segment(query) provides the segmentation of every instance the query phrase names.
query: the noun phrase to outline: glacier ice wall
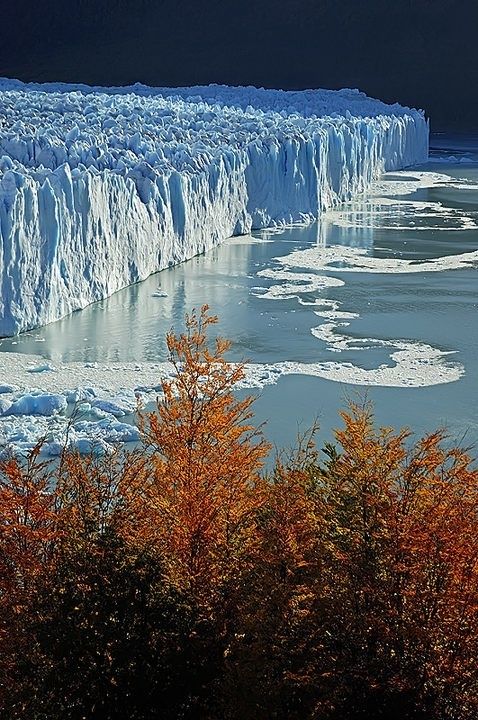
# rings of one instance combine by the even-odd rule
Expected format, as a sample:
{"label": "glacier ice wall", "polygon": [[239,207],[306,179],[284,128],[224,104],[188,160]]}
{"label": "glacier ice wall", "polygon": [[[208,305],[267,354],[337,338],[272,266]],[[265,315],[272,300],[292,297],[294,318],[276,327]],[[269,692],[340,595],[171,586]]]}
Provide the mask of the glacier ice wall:
{"label": "glacier ice wall", "polygon": [[428,126],[422,112],[373,100],[356,90],[291,92],[215,86],[173,89],[144,87],[104,88],[62,84],[26,85],[18,81],[0,80],[0,336],[12,335],[58,319],[155,272],[205,251],[228,237],[264,227],[313,220],[324,210],[361,192],[383,171],[398,169],[424,161],[428,153]]}

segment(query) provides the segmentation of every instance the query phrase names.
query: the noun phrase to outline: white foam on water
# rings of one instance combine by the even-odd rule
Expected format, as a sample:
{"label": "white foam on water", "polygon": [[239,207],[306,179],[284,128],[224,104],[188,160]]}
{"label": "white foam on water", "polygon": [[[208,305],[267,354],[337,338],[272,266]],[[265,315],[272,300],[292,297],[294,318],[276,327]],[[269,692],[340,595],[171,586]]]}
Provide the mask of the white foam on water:
{"label": "white foam on water", "polygon": [[404,387],[420,387],[457,381],[465,372],[461,363],[445,361],[448,355],[455,354],[451,351],[441,351],[425,343],[377,339],[349,337],[339,330],[346,327],[350,324],[332,322],[311,329],[312,334],[317,338],[327,343],[328,349],[336,352],[373,350],[379,348],[390,350],[390,364],[381,364],[378,368],[364,369],[350,362],[340,363],[333,363],[332,367],[328,366],[328,378],[352,384]]}
{"label": "white foam on water", "polygon": [[380,180],[374,181],[366,194],[335,209],[330,209],[324,216],[325,221],[339,227],[376,230],[451,231],[476,230],[478,226],[478,212],[471,210],[467,211],[462,208],[447,207],[437,200],[425,200],[399,199],[416,193],[421,190],[426,190],[436,188],[457,190],[461,193],[478,191],[478,184],[464,178],[454,178],[448,175],[429,171],[401,171],[385,174]]}
{"label": "white foam on water", "polygon": [[[342,303],[326,298],[317,298],[310,302],[297,295],[321,290],[320,283],[324,276],[306,275],[287,270],[269,268],[260,272],[261,276],[277,280],[285,280],[283,284],[274,285],[259,297],[270,299],[296,298],[301,305],[311,307],[315,315],[329,321],[311,329],[311,333],[326,344],[325,352],[360,352],[380,349],[389,352],[390,362],[373,369],[365,369],[351,362],[324,361],[311,364],[295,363],[279,363],[274,367],[281,368],[281,374],[304,374],[344,383],[369,386],[374,385],[393,387],[421,387],[457,381],[465,372],[461,363],[447,361],[450,351],[441,351],[425,343],[367,338],[351,338],[339,331],[351,324],[347,321],[359,318],[358,313],[341,309]],[[346,259],[362,258],[363,249],[339,246],[335,248],[312,248],[294,252],[284,258],[276,258],[293,266],[294,260],[301,267],[306,264],[302,254],[308,259],[319,253],[321,258],[325,252],[325,257],[318,269],[329,270],[328,262],[342,262]],[[305,285],[298,284],[305,279],[309,282]],[[297,276],[297,284],[289,281]],[[307,266],[318,268],[316,263]]]}
{"label": "white foam on water", "polygon": [[339,320],[355,319],[359,317],[358,313],[348,311],[340,310],[341,304],[340,302],[334,300],[323,298],[318,298],[311,302],[303,300],[302,298],[297,298],[300,305],[312,307],[316,315],[332,321]]}
{"label": "white foam on water", "polygon": [[318,377],[340,383],[364,386],[374,386],[404,388],[416,388],[449,383],[457,380],[465,373],[462,365],[458,363],[444,362],[445,353],[424,344],[415,345],[397,342],[393,345],[398,349],[390,354],[390,364],[381,364],[378,368],[368,369],[362,368],[350,362],[339,362],[335,361],[310,364],[291,363],[283,370],[283,374],[300,374]]}
{"label": "white foam on water", "polygon": [[465,212],[461,209],[449,208],[444,206],[440,203],[431,201],[427,202],[407,200],[401,200],[383,197],[369,199],[365,202],[348,204],[342,209],[328,212],[326,218],[327,222],[343,228],[353,228],[381,230],[448,231],[476,230],[478,226],[478,213],[473,211]]}
{"label": "white foam on water", "polygon": [[[325,344],[325,352],[342,353],[364,353],[379,350],[388,354],[390,361],[375,368],[364,368],[350,361],[319,362],[311,365],[301,364],[287,365],[282,373],[299,372],[350,384],[402,387],[420,387],[456,381],[465,373],[463,365],[448,359],[453,352],[437,349],[424,342],[417,342],[348,336],[343,330],[360,317],[354,310],[344,309],[340,301],[319,296],[313,299],[300,297],[305,294],[321,293],[325,288],[335,286],[326,282],[335,279],[344,283],[344,273],[403,274],[438,272],[478,267],[478,250],[423,260],[371,256],[368,248],[339,245],[326,246],[322,241],[316,245],[293,251],[287,255],[275,258],[278,266],[260,271],[258,275],[278,282],[260,295],[264,299],[296,298],[300,305],[311,307],[315,315],[325,320],[323,324],[310,330],[313,336]],[[476,191],[478,186],[464,179],[456,179],[444,174],[429,172],[406,171],[390,174],[383,180],[373,183],[366,200],[351,202],[327,213],[323,221],[346,228],[410,230],[474,230],[478,227],[477,214],[446,207],[438,202],[397,198],[415,193],[419,189],[442,187]]]}

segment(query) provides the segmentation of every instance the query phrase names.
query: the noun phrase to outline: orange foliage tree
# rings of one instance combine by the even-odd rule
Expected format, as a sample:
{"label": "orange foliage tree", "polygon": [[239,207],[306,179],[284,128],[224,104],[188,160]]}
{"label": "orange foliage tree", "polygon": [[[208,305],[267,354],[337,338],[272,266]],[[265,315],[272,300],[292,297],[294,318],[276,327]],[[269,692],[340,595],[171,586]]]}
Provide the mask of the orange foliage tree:
{"label": "orange foliage tree", "polygon": [[152,543],[168,561],[170,581],[203,597],[209,597],[216,586],[234,575],[250,553],[253,542],[255,514],[261,502],[261,467],[269,449],[260,432],[250,424],[252,397],[239,400],[233,393],[234,386],[244,377],[244,365],[227,363],[224,356],[231,343],[221,338],[216,339],[212,348],[208,346],[207,331],[217,320],[204,304],[198,315],[195,311],[186,318],[186,332],[178,336],[171,332],[167,335],[167,343],[175,376],[162,382],[163,398],[158,402],[157,411],[143,418],[144,441],[152,457],[153,470],[148,483],[141,482],[141,490],[136,483],[135,514],[143,517],[142,529],[146,542]]}
{"label": "orange foliage tree", "polygon": [[40,446],[37,446],[31,453],[25,466],[21,466],[17,459],[10,458],[0,465],[0,597],[5,598],[12,595],[27,593],[32,580],[50,563],[57,542],[60,536],[57,521],[58,517],[54,494],[50,490],[51,475],[46,464],[39,461]]}
{"label": "orange foliage tree", "polygon": [[[388,428],[375,429],[370,407],[353,406],[342,415],[346,426],[337,432],[338,448],[332,450],[326,467],[312,467],[320,503],[316,504],[323,530],[321,587],[316,606],[320,636],[312,630],[307,640],[309,661],[315,656],[311,646],[321,647],[322,659],[327,657],[321,708],[335,708],[338,718],[346,707],[350,717],[366,717],[381,713],[389,717],[473,717],[478,708],[478,677],[475,660],[478,647],[478,474],[466,452],[456,447],[446,447],[442,433],[432,433],[411,446],[409,430],[395,432]],[[315,680],[325,670],[319,661],[307,676]]]}
{"label": "orange foliage tree", "polygon": [[465,450],[447,446],[442,433],[433,433],[412,444],[409,430],[375,429],[370,406],[351,405],[342,415],[345,426],[336,432],[337,445],[327,445],[325,464],[309,446],[289,462],[278,462],[267,487],[257,529],[261,545],[251,578],[252,594],[241,607],[243,627],[232,644],[229,692],[237,710],[231,717],[294,718],[421,720],[472,720],[478,713],[478,474]]}
{"label": "orange foliage tree", "polygon": [[263,501],[257,514],[256,527],[257,546],[254,561],[244,582],[247,591],[237,598],[236,611],[238,630],[231,639],[228,648],[226,681],[222,692],[228,699],[229,717],[267,720],[271,717],[288,718],[308,716],[306,697],[309,691],[308,666],[299,659],[304,646],[302,634],[308,639],[312,630],[317,635],[319,618],[313,605],[321,592],[321,547],[323,530],[315,484],[311,470],[319,458],[313,440],[317,427],[313,429],[298,441],[298,445],[293,451],[279,454],[263,488]]}

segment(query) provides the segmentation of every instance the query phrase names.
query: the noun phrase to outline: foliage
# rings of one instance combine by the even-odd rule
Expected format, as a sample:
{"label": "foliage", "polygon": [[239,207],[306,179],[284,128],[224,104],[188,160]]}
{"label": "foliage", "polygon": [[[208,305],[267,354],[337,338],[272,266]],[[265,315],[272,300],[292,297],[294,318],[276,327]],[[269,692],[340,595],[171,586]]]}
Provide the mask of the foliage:
{"label": "foliage", "polygon": [[473,720],[478,714],[478,474],[465,450],[451,446],[440,431],[413,442],[408,430],[376,429],[370,407],[352,405],[342,415],[344,427],[336,432],[336,443],[317,452],[313,432],[301,441],[293,455],[278,457],[268,476],[262,466],[269,447],[251,423],[251,399],[238,400],[233,391],[245,370],[224,360],[229,344],[219,338],[211,348],[206,334],[214,321],[206,306],[186,319],[186,333],[167,337],[175,378],[163,384],[156,412],[140,416],[144,442],[135,452],[83,457],[66,449],[57,467],[42,461],[40,445],[25,462],[10,457],[0,464],[0,715],[16,720],[193,718],[243,720],[272,718]]}
{"label": "foliage", "polygon": [[171,332],[167,337],[167,344],[176,375],[173,381],[162,381],[163,398],[158,404],[157,411],[143,418],[144,440],[152,454],[153,469],[148,482],[144,483],[136,494],[136,517],[143,507],[143,535],[158,548],[167,559],[171,581],[199,597],[210,597],[217,585],[236,573],[238,565],[250,551],[255,511],[261,501],[259,472],[269,448],[258,431],[250,425],[252,398],[236,399],[232,389],[244,376],[243,366],[228,364],[223,357],[231,343],[218,337],[211,351],[208,346],[206,333],[209,326],[217,321],[204,305],[199,316],[194,312],[186,318],[186,333],[178,336]]}

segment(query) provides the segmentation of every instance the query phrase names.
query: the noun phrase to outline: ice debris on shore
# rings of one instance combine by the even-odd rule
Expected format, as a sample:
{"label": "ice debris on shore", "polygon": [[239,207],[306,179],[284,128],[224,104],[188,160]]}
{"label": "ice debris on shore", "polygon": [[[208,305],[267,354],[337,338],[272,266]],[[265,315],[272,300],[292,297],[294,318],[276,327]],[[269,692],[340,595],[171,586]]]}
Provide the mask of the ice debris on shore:
{"label": "ice debris on shore", "polygon": [[[13,377],[19,385],[5,383],[0,394],[0,458],[7,454],[25,455],[42,439],[44,456],[56,457],[66,445],[83,453],[90,452],[101,453],[110,452],[119,444],[139,442],[140,434],[135,424],[135,415],[139,403],[148,410],[153,409],[157,398],[161,396],[161,380],[170,379],[175,371],[167,362],[144,363],[139,372],[137,363],[119,363],[113,373],[111,366],[91,363],[57,363],[56,370],[42,375],[42,389],[29,386],[26,362],[38,362],[39,357],[10,353],[1,353],[4,364],[1,374],[5,380]],[[250,363],[245,366],[245,375],[237,387],[254,390],[277,384],[283,376],[302,375],[361,385],[379,385],[393,387],[420,387],[451,382],[460,378],[464,371],[460,364],[444,357],[448,354],[421,343],[398,342],[384,343],[391,353],[391,361],[369,371],[348,363],[325,360],[309,363],[287,361],[267,364]],[[318,328],[313,333],[332,347],[348,346],[349,339],[329,324],[322,327],[322,337]],[[381,341],[367,340],[365,344]],[[79,383],[71,389],[71,382]],[[317,306],[317,315],[323,314]]]}

